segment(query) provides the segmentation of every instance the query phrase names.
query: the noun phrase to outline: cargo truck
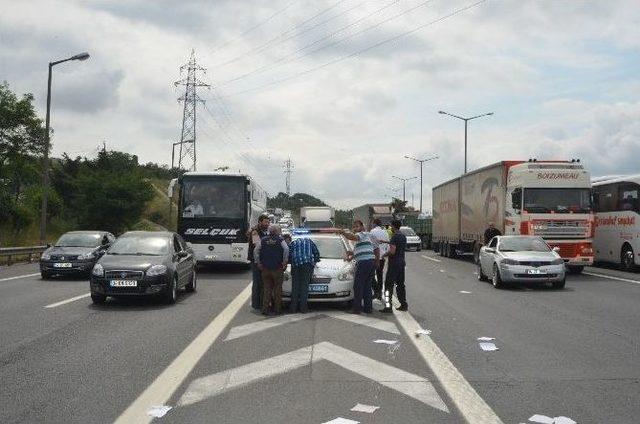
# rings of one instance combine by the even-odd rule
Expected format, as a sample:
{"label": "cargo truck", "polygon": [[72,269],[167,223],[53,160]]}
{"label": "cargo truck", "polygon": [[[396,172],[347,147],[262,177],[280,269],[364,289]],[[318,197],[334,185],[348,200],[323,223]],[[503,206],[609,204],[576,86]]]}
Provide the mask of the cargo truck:
{"label": "cargo truck", "polygon": [[319,207],[304,207],[300,208],[300,216],[301,226],[309,229],[333,227],[334,225],[335,212],[334,208],[327,206],[321,206]]}
{"label": "cargo truck", "polygon": [[484,244],[483,235],[490,222],[505,235],[537,235],[543,237],[551,247],[557,247],[570,271],[581,272],[584,267],[593,264],[593,251],[594,219],[591,202],[591,185],[589,173],[578,160],[566,161],[538,161],[534,159],[527,161],[503,161],[468,173],[433,188],[433,249],[445,257],[455,257],[459,255],[473,255],[476,262],[480,247]]}

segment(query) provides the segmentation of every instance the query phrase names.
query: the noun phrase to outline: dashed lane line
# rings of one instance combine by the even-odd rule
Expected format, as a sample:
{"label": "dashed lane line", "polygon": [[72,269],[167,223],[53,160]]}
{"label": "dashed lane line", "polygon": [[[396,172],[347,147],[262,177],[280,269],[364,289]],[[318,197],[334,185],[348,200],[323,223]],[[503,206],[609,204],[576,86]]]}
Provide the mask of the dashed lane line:
{"label": "dashed lane line", "polygon": [[438,259],[425,255],[420,255],[425,259],[430,260],[434,262],[443,262],[439,259]]}
{"label": "dashed lane line", "polygon": [[589,272],[583,272],[582,274],[591,276],[596,277],[609,279],[619,281],[627,282],[631,283],[640,284],[640,281],[631,279],[628,279],[601,274]]}
{"label": "dashed lane line", "polygon": [[11,277],[5,278],[1,278],[0,281],[1,282],[26,278],[37,276],[41,275],[39,274],[41,273],[32,273],[34,274],[29,274]]}
{"label": "dashed lane line", "polygon": [[[422,329],[420,325],[409,312],[399,312],[394,314],[398,322],[436,377],[439,382],[465,419],[470,424],[504,424],[492,409],[480,396],[431,338],[427,335],[416,337],[416,332]],[[394,305],[399,306],[398,302],[394,298]]]}
{"label": "dashed lane line", "polygon": [[77,296],[64,300],[51,304],[45,306],[43,307],[48,309],[53,308],[67,304],[75,301],[89,297],[92,294],[88,293],[86,293],[81,295]]}
{"label": "dashed lane line", "polygon": [[141,424],[149,423],[154,419],[146,414],[149,407],[156,405],[164,405],[187,377],[199,361],[210,348],[231,321],[250,297],[252,284],[248,284],[246,288],[219,314],[205,328],[173,361],[156,379],[116,420],[114,424],[128,424],[132,423]]}

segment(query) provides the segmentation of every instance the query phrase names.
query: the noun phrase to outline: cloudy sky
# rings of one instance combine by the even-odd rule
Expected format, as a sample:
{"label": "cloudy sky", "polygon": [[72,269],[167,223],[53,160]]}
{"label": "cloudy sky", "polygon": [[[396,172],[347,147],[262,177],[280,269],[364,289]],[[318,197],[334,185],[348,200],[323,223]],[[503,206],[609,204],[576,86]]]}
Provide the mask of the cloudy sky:
{"label": "cloudy sky", "polygon": [[[171,163],[171,145],[180,138],[182,107],[176,100],[183,89],[172,84],[181,77],[179,69],[194,48],[198,63],[209,70],[199,77],[212,85],[198,92],[207,104],[198,107],[198,170],[206,170],[225,165],[254,175],[271,194],[284,190],[283,161],[290,157],[294,165],[291,190],[313,194],[339,207],[351,207],[368,202],[388,200],[402,186],[390,176],[410,177],[419,175],[418,165],[403,156],[440,156],[425,166],[425,209],[430,209],[431,186],[457,175],[463,170],[463,122],[436,113],[441,109],[465,117],[493,111],[495,115],[469,123],[469,167],[474,168],[507,159],[580,159],[597,175],[640,172],[640,3],[636,0],[490,0],[474,5],[479,0],[327,0],[35,1],[0,0],[0,74],[17,93],[32,92],[44,116],[47,62],[88,50],[92,58],[83,62],[70,62],[55,66],[52,103],[53,153],[92,156],[104,140],[109,148],[137,154],[142,162]],[[407,198],[418,203],[419,183],[407,183]]]}

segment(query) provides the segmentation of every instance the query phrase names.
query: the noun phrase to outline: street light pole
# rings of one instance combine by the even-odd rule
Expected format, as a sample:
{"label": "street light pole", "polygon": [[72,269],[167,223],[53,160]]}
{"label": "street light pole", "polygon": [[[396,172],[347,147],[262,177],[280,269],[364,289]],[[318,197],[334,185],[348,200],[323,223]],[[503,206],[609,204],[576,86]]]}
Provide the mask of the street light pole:
{"label": "street light pole", "polygon": [[57,61],[51,62],[48,65],[48,75],[47,96],[46,107],[45,130],[44,142],[43,163],[43,186],[41,212],[40,233],[40,241],[42,245],[46,242],[46,223],[48,202],[49,180],[49,161],[50,139],[50,116],[51,94],[52,72],[53,66],[67,61],[76,60],[85,60],[89,58],[89,54],[85,52],[73,56],[69,58]]}
{"label": "street light pole", "polygon": [[419,177],[404,178],[398,177],[394,175],[391,176],[394,178],[396,178],[402,181],[403,183],[403,202],[406,202],[406,182],[415,179]]}
{"label": "street light pole", "polygon": [[423,208],[423,165],[424,163],[438,158],[438,157],[439,156],[435,155],[434,156],[422,159],[418,159],[414,157],[410,156],[405,156],[405,158],[418,162],[420,165],[420,211],[422,214]]}
{"label": "street light pole", "polygon": [[467,141],[468,125],[468,121],[482,117],[493,115],[495,113],[491,112],[467,118],[459,116],[443,111],[438,111],[438,113],[450,116],[464,121],[465,125],[464,142],[464,173],[467,174]]}

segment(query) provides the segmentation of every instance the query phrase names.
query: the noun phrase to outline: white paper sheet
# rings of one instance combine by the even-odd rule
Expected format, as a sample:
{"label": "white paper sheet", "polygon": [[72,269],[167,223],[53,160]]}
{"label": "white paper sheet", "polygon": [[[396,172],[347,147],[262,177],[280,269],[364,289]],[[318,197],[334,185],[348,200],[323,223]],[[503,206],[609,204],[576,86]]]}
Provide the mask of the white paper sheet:
{"label": "white paper sheet", "polygon": [[480,337],[476,340],[481,341],[491,341],[495,340],[495,338],[491,337]]}
{"label": "white paper sheet", "polygon": [[377,339],[379,340],[375,340],[374,343],[382,344],[393,345],[399,342],[397,340],[393,340]]}
{"label": "white paper sheet", "polygon": [[375,406],[362,404],[359,403],[351,409],[351,411],[358,412],[368,413],[371,414],[375,412],[376,410],[380,408],[379,406]]}
{"label": "white paper sheet", "polygon": [[469,291],[461,290],[460,293],[465,294],[471,294],[471,292]]}
{"label": "white paper sheet", "polygon": [[575,421],[568,417],[562,416],[558,416],[560,417],[555,417],[554,424],[577,424],[576,421]]}
{"label": "white paper sheet", "polygon": [[426,335],[430,335],[432,333],[431,330],[425,329],[420,329],[422,330],[417,330],[415,334],[417,335],[415,336]]}
{"label": "white paper sheet", "polygon": [[534,423],[545,424],[554,424],[555,419],[547,416],[543,415],[536,414],[529,418],[529,421]]}
{"label": "white paper sheet", "polygon": [[147,412],[148,415],[153,417],[160,418],[165,416],[172,408],[171,406],[161,405],[157,406],[152,406]]}
{"label": "white paper sheet", "polygon": [[493,343],[485,342],[481,342],[483,343],[479,343],[480,346],[483,351],[496,351],[500,349]]}
{"label": "white paper sheet", "polygon": [[341,417],[339,417],[335,419],[324,423],[322,424],[361,424],[359,423],[361,422],[343,418]]}

